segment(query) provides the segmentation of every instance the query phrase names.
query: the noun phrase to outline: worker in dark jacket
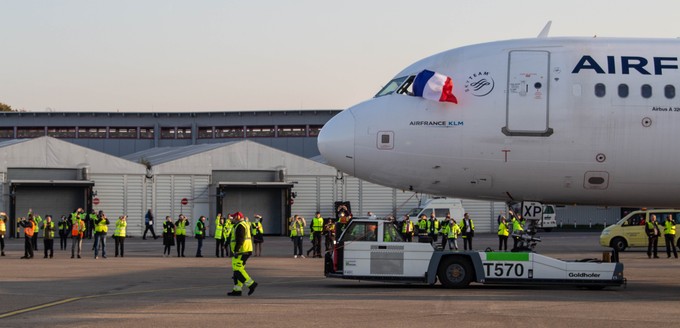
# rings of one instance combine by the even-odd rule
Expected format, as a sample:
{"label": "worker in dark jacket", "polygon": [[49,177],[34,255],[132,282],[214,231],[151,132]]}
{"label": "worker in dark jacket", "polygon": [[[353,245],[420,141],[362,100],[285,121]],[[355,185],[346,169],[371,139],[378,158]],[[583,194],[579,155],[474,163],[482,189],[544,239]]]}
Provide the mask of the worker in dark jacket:
{"label": "worker in dark jacket", "polygon": [[654,258],[659,258],[657,254],[658,245],[658,241],[660,234],[660,229],[655,215],[651,213],[650,219],[645,226],[645,231],[648,237],[648,247],[647,254],[649,258],[652,258],[652,252]]}

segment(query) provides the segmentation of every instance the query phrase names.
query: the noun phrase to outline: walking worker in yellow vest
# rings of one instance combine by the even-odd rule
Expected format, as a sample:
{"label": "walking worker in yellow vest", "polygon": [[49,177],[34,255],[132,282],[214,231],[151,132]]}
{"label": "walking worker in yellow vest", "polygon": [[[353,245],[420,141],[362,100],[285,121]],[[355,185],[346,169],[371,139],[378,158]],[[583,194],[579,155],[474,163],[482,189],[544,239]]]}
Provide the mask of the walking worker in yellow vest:
{"label": "walking worker in yellow vest", "polygon": [[115,242],[115,257],[119,257],[118,256],[120,250],[120,256],[124,258],[124,243],[126,236],[127,217],[128,216],[124,215],[119,217],[115,224],[115,228],[113,237]]}
{"label": "walking worker in yellow vest", "polygon": [[673,254],[676,259],[678,258],[677,250],[675,243],[676,228],[675,226],[676,224],[673,219],[672,214],[668,214],[664,223],[664,234],[666,246],[666,250],[668,258],[672,257],[671,256],[671,249],[672,247]]}
{"label": "walking worker in yellow vest", "polygon": [[94,254],[94,258],[98,259],[99,250],[101,247],[102,253],[102,257],[106,259],[106,240],[108,229],[109,221],[104,212],[100,210],[97,216],[95,223],[95,233]]}
{"label": "walking worker in yellow vest", "polygon": [[6,230],[6,226],[8,219],[8,218],[5,212],[0,212],[0,256],[5,256],[5,251],[4,253],[5,246],[4,237],[5,239]]}
{"label": "walking worker in yellow vest", "polygon": [[217,257],[224,257],[224,232],[223,234],[225,220],[220,212],[215,219],[215,228],[214,237],[216,242],[215,255]]}
{"label": "walking worker in yellow vest", "polygon": [[258,284],[249,276],[245,269],[246,262],[252,253],[252,242],[249,224],[245,222],[242,212],[238,212],[233,215],[233,222],[234,224],[231,235],[231,244],[230,244],[233,255],[232,260],[232,265],[234,285],[233,290],[226,295],[231,296],[242,296],[242,289],[244,284],[249,288],[248,295],[251,295],[255,290]]}
{"label": "walking worker in yellow vest", "polygon": [[499,225],[498,229],[499,247],[499,251],[503,250],[507,251],[507,242],[509,234],[509,226],[504,216],[501,216]]}
{"label": "walking worker in yellow vest", "polygon": [[54,245],[55,226],[53,221],[51,215],[46,215],[45,220],[43,224],[44,237],[43,241],[44,243],[44,258],[48,258],[49,253],[49,258],[53,258],[54,248],[53,243]]}

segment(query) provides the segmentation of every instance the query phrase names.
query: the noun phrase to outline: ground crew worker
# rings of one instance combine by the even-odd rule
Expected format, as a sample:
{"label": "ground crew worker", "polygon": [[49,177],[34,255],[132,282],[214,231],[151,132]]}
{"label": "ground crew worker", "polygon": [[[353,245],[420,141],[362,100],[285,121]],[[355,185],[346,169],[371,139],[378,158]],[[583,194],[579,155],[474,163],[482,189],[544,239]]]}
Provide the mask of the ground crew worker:
{"label": "ground crew worker", "polygon": [[106,240],[108,229],[109,221],[104,212],[100,210],[97,216],[95,223],[95,229],[94,258],[98,259],[99,250],[101,247],[102,253],[102,257],[106,259]]}
{"label": "ground crew worker", "polygon": [[336,235],[339,235],[344,229],[348,223],[348,217],[347,217],[345,212],[343,211],[339,213],[338,224],[336,224]]}
{"label": "ground crew worker", "polygon": [[441,224],[440,233],[442,236],[442,241],[441,246],[442,250],[445,250],[448,243],[448,236],[452,228],[450,224],[450,215],[447,215],[446,220],[444,220]]}
{"label": "ground crew worker", "polygon": [[254,249],[254,256],[258,257],[261,256],[262,245],[263,241],[263,234],[262,215],[255,215],[256,220],[251,225],[251,233]]}
{"label": "ground crew worker", "polygon": [[59,234],[60,240],[60,250],[66,250],[67,246],[67,242],[70,230],[70,221],[68,220],[67,219],[65,215],[62,215],[60,220],[58,223]]}
{"label": "ground crew worker", "polygon": [[84,236],[84,238],[92,239],[93,233],[93,229],[95,232],[95,239],[96,237],[96,221],[97,223],[99,217],[93,208],[91,212],[89,215],[84,215],[84,221],[86,226],[86,230]]}
{"label": "ground crew worker", "polygon": [[334,244],[336,233],[336,226],[332,219],[329,219],[327,224],[324,227],[325,247],[325,251],[327,252],[332,249]]}
{"label": "ground crew worker", "polygon": [[671,256],[671,247],[675,258],[679,258],[678,257],[676,246],[674,242],[675,240],[676,230],[675,223],[672,217],[672,214],[668,214],[668,215],[664,223],[664,234],[666,246],[666,250],[668,258],[672,257]]}
{"label": "ground crew worker", "polygon": [[28,220],[22,217],[17,225],[24,228],[25,248],[25,255],[20,259],[31,259],[34,255],[33,251],[34,251],[32,243],[35,228],[35,224],[32,216],[30,216]]}
{"label": "ground crew worker", "polygon": [[315,216],[312,220],[312,224],[311,228],[312,232],[313,252],[314,250],[313,257],[316,258],[321,258],[321,240],[324,223],[324,219],[321,216],[320,212],[315,212]]}
{"label": "ground crew worker", "polygon": [[223,237],[224,244],[223,248],[226,250],[226,254],[227,258],[232,256],[230,248],[230,237],[233,226],[232,220],[232,216],[228,214],[228,216],[224,223],[223,232]]}
{"label": "ground crew worker", "polygon": [[648,258],[652,258],[652,250],[653,252],[654,258],[659,258],[657,254],[658,243],[658,239],[660,234],[660,230],[654,214],[652,214],[649,221],[647,222],[645,227],[645,231],[648,237],[648,248],[647,252]]}
{"label": "ground crew worker", "polygon": [[249,288],[248,295],[252,295],[258,285],[248,274],[245,269],[245,265],[247,260],[252,253],[252,243],[250,231],[248,224],[243,220],[243,216],[239,211],[233,215],[234,225],[232,230],[230,247],[233,254],[232,261],[232,265],[234,285],[233,290],[226,295],[231,296],[242,296],[242,288],[244,284]]}
{"label": "ground crew worker", "polygon": [[195,238],[197,239],[198,245],[196,255],[195,257],[203,257],[202,254],[202,250],[203,240],[205,237],[206,229],[205,222],[205,218],[206,217],[202,216],[197,220],[196,226],[194,232]]}
{"label": "ground crew worker", "polygon": [[[171,247],[175,245],[175,239],[176,227],[172,220],[170,216],[166,216],[166,220],[163,224],[163,233],[162,235],[163,239],[164,251],[163,256],[169,257],[171,252]],[[179,251],[178,256],[179,258]]]}
{"label": "ground crew worker", "polygon": [[43,225],[44,220],[41,216],[33,213],[32,209],[29,209],[28,218],[32,217],[35,224],[35,228],[32,241],[33,246],[36,251],[38,250],[38,238],[40,230],[40,229]]}
{"label": "ground crew worker", "polygon": [[463,239],[464,245],[464,250],[473,250],[472,245],[472,240],[474,236],[474,225],[473,221],[469,218],[469,214],[465,212],[462,222],[459,224],[461,229],[461,234]]}
{"label": "ground crew worker", "polygon": [[6,231],[6,226],[8,219],[8,218],[5,212],[0,212],[0,256],[5,256],[5,251],[4,253],[5,245],[5,240],[4,242]]}
{"label": "ground crew worker", "polygon": [[304,236],[304,228],[306,224],[305,219],[298,215],[295,215],[291,220],[289,227],[291,240],[293,241],[294,247],[294,259],[299,257],[304,258],[304,255],[302,254],[303,248],[302,244],[302,240]]}
{"label": "ground crew worker", "polygon": [[512,230],[513,240],[514,240],[513,245],[513,249],[517,248],[518,244],[521,239],[521,236],[524,231],[523,225],[522,225],[521,221],[517,218],[512,210],[509,210],[509,214],[511,215]]}
{"label": "ground crew worker", "polygon": [[124,258],[124,242],[126,237],[127,217],[128,216],[124,215],[119,217],[115,224],[115,228],[113,237],[115,242],[115,257],[119,257],[118,256],[120,250],[120,256]]}
{"label": "ground crew worker", "polygon": [[44,247],[44,258],[48,258],[48,252],[49,254],[49,258],[53,258],[54,248],[53,243],[54,245],[55,226],[53,221],[51,215],[46,215],[45,220],[43,224],[43,229],[44,233],[43,237]]}
{"label": "ground crew worker", "polygon": [[500,221],[498,228],[499,247],[499,251],[503,250],[507,251],[507,242],[509,234],[509,226],[506,221],[506,218],[503,216],[501,216]]}
{"label": "ground crew worker", "polygon": [[447,238],[449,245],[449,249],[454,250],[458,250],[457,239],[460,234],[461,234],[461,230],[460,226],[456,223],[455,219],[451,218],[451,220],[449,224],[450,228]]}
{"label": "ground crew worker", "polygon": [[[218,213],[215,220],[215,227],[214,238],[216,243],[215,254],[216,257],[224,257],[224,236],[223,232],[224,226],[224,219],[221,213]],[[221,251],[221,256],[219,255]]]}
{"label": "ground crew worker", "polygon": [[71,258],[74,258],[76,254],[76,247],[77,249],[77,258],[81,258],[82,244],[82,240],[84,236],[84,232],[86,231],[85,223],[82,219],[82,215],[80,215],[80,211],[83,209],[79,209],[72,214],[71,233],[72,239],[72,254]]}
{"label": "ground crew worker", "polygon": [[414,233],[414,225],[411,221],[408,215],[405,215],[402,224],[402,236],[404,240],[408,242],[412,242],[413,237]]}
{"label": "ground crew worker", "polygon": [[428,233],[430,237],[431,237],[433,242],[437,242],[440,229],[440,223],[438,219],[436,217],[434,211],[431,213],[431,217],[428,223]]}
{"label": "ground crew worker", "polygon": [[428,222],[426,214],[422,214],[418,222],[418,230],[419,242],[421,237],[426,236],[427,236],[428,230]]}
{"label": "ground crew worker", "polygon": [[185,257],[184,253],[185,247],[186,231],[186,227],[191,223],[184,215],[180,214],[178,220],[175,224],[175,229],[177,245],[177,251],[178,257]]}

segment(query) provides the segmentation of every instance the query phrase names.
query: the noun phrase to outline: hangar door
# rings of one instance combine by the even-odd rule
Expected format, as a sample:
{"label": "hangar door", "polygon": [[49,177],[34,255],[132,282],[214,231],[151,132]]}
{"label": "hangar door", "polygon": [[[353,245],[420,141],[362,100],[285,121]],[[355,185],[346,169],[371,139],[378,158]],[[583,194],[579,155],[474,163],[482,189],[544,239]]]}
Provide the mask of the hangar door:
{"label": "hangar door", "polygon": [[254,214],[262,215],[264,233],[268,235],[281,235],[285,233],[285,228],[284,223],[287,217],[290,213],[289,196],[292,185],[284,182],[271,182],[269,183],[220,183],[217,191],[218,203],[218,210],[225,216],[240,211],[254,223]]}

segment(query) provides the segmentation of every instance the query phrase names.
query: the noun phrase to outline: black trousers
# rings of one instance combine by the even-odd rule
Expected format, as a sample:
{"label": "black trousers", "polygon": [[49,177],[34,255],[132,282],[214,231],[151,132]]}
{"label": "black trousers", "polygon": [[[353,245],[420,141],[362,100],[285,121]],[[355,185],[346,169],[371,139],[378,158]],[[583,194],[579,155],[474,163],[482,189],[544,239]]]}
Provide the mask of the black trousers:
{"label": "black trousers", "polygon": [[145,231],[144,231],[143,235],[143,239],[147,238],[146,237],[147,232],[150,231],[154,239],[156,239],[157,238],[155,233],[153,225],[146,225]]}
{"label": "black trousers", "polygon": [[445,250],[448,243],[448,236],[444,235],[442,235],[442,243],[441,241],[442,250]]}
{"label": "black trousers", "polygon": [[186,236],[182,235],[178,235],[176,236],[177,246],[177,251],[178,257],[182,256],[183,257],[184,256],[185,244],[185,240]]}
{"label": "black trousers", "polygon": [[413,234],[409,232],[410,233],[402,233],[402,238],[403,236],[404,241],[408,242],[412,242],[413,236]]}
{"label": "black trousers", "polygon": [[468,246],[469,248],[469,250],[473,250],[472,245],[472,237],[468,236],[463,238],[462,237],[464,244],[464,250],[468,250]]}
{"label": "black trousers", "polygon": [[4,252],[5,245],[4,238],[4,234],[2,235],[0,235],[0,251]]}
{"label": "black trousers", "polygon": [[659,256],[657,255],[658,243],[658,236],[648,236],[648,245],[647,256],[651,258],[653,251],[653,255],[655,258]]}
{"label": "black trousers", "polygon": [[24,257],[31,258],[34,256],[33,250],[32,240],[33,240],[32,236],[25,236],[25,252]]}
{"label": "black trousers", "polygon": [[670,257],[671,255],[671,247],[673,252],[675,258],[678,258],[676,246],[674,243],[674,239],[675,235],[667,234],[665,234],[665,239],[667,256]]}
{"label": "black trousers", "polygon": [[60,233],[60,250],[65,250],[67,248],[67,244],[68,236],[66,235],[61,235]]}
{"label": "black trousers", "polygon": [[300,236],[294,236],[296,237],[292,237],[292,239],[294,246],[294,255],[302,255],[303,250],[302,247],[303,249],[302,243],[303,245],[302,238],[304,237]]}
{"label": "black trousers", "polygon": [[121,257],[124,257],[124,243],[125,237],[118,236],[114,236],[115,246],[115,256],[118,256],[120,249],[120,253]]}
{"label": "black trousers", "polygon": [[34,233],[34,235],[32,237],[32,242],[34,250],[38,250],[37,242],[38,240],[38,233]]}
{"label": "black trousers", "polygon": [[215,242],[216,240],[215,256],[218,257],[224,257],[224,251],[225,253],[224,244],[224,240],[222,239],[216,239]]}
{"label": "black trousers", "polygon": [[507,252],[507,244],[508,236],[500,235],[498,236],[499,240],[499,250],[506,250]]}
{"label": "black trousers", "polygon": [[202,250],[203,242],[204,238],[203,237],[199,237],[198,239],[197,237],[198,244],[197,249],[196,256],[202,256]]}
{"label": "black trousers", "polygon": [[53,257],[54,245],[54,239],[48,239],[46,238],[43,240],[44,244],[44,257],[46,258],[49,256],[51,258]]}
{"label": "black trousers", "polygon": [[321,257],[321,248],[322,232],[320,231],[314,231],[313,234],[314,237],[313,242],[313,246],[314,256],[317,257],[315,256]]}

